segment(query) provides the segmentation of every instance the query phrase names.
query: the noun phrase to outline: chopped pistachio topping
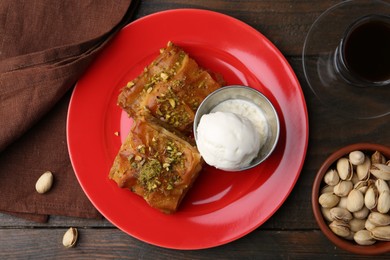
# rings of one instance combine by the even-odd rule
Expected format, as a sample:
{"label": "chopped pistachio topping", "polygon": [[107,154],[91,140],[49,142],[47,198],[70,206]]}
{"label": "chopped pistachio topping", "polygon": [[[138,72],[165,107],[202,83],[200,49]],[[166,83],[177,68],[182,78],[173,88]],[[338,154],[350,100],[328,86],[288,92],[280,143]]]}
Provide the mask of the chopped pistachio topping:
{"label": "chopped pistachio topping", "polygon": [[169,75],[167,73],[163,72],[161,72],[160,74],[160,78],[161,77],[163,81],[167,81],[169,77]]}
{"label": "chopped pistachio topping", "polygon": [[127,83],[127,87],[131,87],[135,85],[136,84],[132,81],[130,81]]}
{"label": "chopped pistachio topping", "polygon": [[149,160],[141,167],[138,180],[148,192],[153,191],[161,185],[161,183],[159,180],[160,174],[161,176],[162,169],[161,165],[159,161],[155,159],[150,159],[152,160]]}

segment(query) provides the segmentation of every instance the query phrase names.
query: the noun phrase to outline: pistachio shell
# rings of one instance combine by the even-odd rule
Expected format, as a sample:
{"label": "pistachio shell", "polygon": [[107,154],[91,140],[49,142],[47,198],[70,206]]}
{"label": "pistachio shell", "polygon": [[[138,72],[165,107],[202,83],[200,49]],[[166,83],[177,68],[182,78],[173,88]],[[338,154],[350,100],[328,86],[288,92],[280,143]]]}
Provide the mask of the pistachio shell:
{"label": "pistachio shell", "polygon": [[377,203],[378,194],[377,190],[374,186],[370,186],[367,190],[364,197],[364,203],[367,208],[371,210],[372,209],[376,207]]}
{"label": "pistachio shell", "polygon": [[333,220],[337,220],[345,222],[349,222],[353,217],[352,215],[347,209],[338,207],[335,207],[330,210],[331,219],[332,218]]}
{"label": "pistachio shell", "polygon": [[369,158],[367,157],[365,157],[365,159],[363,163],[359,165],[356,166],[356,173],[358,177],[359,180],[365,180],[369,179],[370,175],[370,170],[371,162]]}
{"label": "pistachio shell", "polygon": [[371,174],[372,174],[379,179],[382,179],[387,181],[390,180],[390,166],[385,164],[373,164],[372,166],[371,164],[370,170]]}
{"label": "pistachio shell", "polygon": [[336,170],[334,169],[329,169],[324,176],[324,182],[329,185],[333,186],[337,184],[337,182],[338,184],[340,179],[338,174]]}
{"label": "pistachio shell", "polygon": [[78,230],[76,228],[70,227],[65,233],[63,237],[63,241],[62,241],[64,246],[68,248],[73,247],[74,247],[77,241],[78,237]]}
{"label": "pistachio shell", "polygon": [[389,212],[390,208],[390,191],[388,190],[383,190],[379,195],[377,204],[377,208],[378,212],[382,213],[384,214]]}
{"label": "pistachio shell", "polygon": [[350,212],[354,212],[358,211],[362,209],[364,205],[364,199],[363,194],[358,190],[354,189],[349,192],[347,199],[347,208]]}
{"label": "pistachio shell", "polygon": [[353,188],[358,190],[360,191],[364,194],[365,194],[369,186],[369,183],[371,183],[367,180],[364,180],[357,182],[354,186]]}
{"label": "pistachio shell", "polygon": [[386,226],[390,224],[390,215],[384,214],[377,212],[371,212],[368,217],[367,220],[371,222],[373,225],[378,226]]}
{"label": "pistachio shell", "polygon": [[377,179],[375,182],[375,185],[379,193],[380,193],[386,190],[388,191],[390,190],[387,182],[381,179]]}
{"label": "pistachio shell", "polygon": [[353,186],[352,182],[347,180],[343,180],[338,183],[338,184],[334,186],[334,194],[340,197],[343,197],[348,195],[351,190],[352,190]]}
{"label": "pistachio shell", "polygon": [[350,162],[354,165],[358,165],[363,164],[364,160],[365,160],[365,156],[363,152],[359,151],[352,151],[351,153],[350,151],[349,158]]}
{"label": "pistachio shell", "polygon": [[341,197],[338,204],[337,203],[337,207],[344,208],[346,209],[347,207],[347,196],[343,196],[345,197]]}
{"label": "pistachio shell", "polygon": [[376,227],[371,230],[371,235],[374,239],[384,241],[390,241],[390,226],[379,226],[381,227]]}
{"label": "pistachio shell", "polygon": [[354,185],[360,181],[358,178],[357,174],[353,174],[352,177],[352,179],[351,180]]}
{"label": "pistachio shell", "polygon": [[354,238],[355,242],[360,245],[371,245],[375,243],[377,241],[373,238],[372,237],[370,231],[366,230],[360,230],[355,233]]}
{"label": "pistachio shell", "polygon": [[348,224],[344,222],[336,220],[329,224],[329,228],[337,235],[341,237],[347,237],[350,235],[350,231],[351,232]]}
{"label": "pistachio shell", "polygon": [[53,182],[53,174],[49,171],[47,171],[41,175],[37,181],[35,187],[37,192],[41,194],[45,193],[51,189]]}
{"label": "pistachio shell", "polygon": [[351,231],[350,230],[350,234],[346,237],[344,237],[344,239],[351,240],[351,241],[354,240],[353,238],[355,234],[355,232]]}
{"label": "pistachio shell", "polygon": [[321,209],[320,207],[323,217],[324,215],[325,220],[329,221],[327,222],[332,222],[333,220],[330,214],[330,210],[332,209],[328,208],[321,207]]}
{"label": "pistachio shell", "polygon": [[372,164],[384,164],[386,161],[385,157],[378,151],[376,151],[373,155],[372,153],[371,160]]}
{"label": "pistachio shell", "polygon": [[354,212],[353,213],[354,218],[360,219],[364,219],[365,220],[370,212],[370,210],[366,207],[364,206],[361,210]]}
{"label": "pistachio shell", "polygon": [[365,225],[366,230],[372,231],[371,230],[376,227],[376,225],[375,225],[370,221],[367,219],[366,218]]}
{"label": "pistachio shell", "polygon": [[322,207],[328,208],[332,208],[338,204],[340,199],[338,196],[332,193],[323,193],[319,198],[319,202]]}
{"label": "pistachio shell", "polygon": [[348,159],[346,158],[341,158],[337,160],[336,167],[338,174],[339,172],[340,179],[345,180],[351,180],[352,178],[353,173],[353,169],[352,165]]}
{"label": "pistachio shell", "polygon": [[334,186],[333,186],[328,185],[324,186],[321,190],[320,194],[329,193],[333,193],[334,187]]}
{"label": "pistachio shell", "polygon": [[360,219],[354,218],[352,219],[348,222],[350,227],[350,230],[354,232],[360,231],[361,230],[365,228],[365,222],[367,222],[363,219]]}

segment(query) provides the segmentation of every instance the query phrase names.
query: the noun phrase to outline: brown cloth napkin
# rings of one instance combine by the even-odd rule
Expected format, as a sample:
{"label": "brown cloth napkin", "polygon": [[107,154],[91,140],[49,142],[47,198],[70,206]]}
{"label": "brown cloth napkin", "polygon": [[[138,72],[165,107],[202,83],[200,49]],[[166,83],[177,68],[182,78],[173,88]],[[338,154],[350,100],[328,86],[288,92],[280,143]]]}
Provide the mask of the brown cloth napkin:
{"label": "brown cloth napkin", "polygon": [[[101,216],[89,201],[83,192],[74,174],[69,158],[66,141],[66,117],[72,87],[99,52],[120,29],[129,22],[138,4],[139,0],[117,0],[113,1],[99,0],[82,1],[78,0],[27,0],[23,1],[4,0],[0,2],[0,211],[40,222],[46,221],[48,215],[61,215],[92,218]],[[49,170],[54,173],[54,185],[47,194],[38,194],[35,190],[35,182],[42,173]]]}

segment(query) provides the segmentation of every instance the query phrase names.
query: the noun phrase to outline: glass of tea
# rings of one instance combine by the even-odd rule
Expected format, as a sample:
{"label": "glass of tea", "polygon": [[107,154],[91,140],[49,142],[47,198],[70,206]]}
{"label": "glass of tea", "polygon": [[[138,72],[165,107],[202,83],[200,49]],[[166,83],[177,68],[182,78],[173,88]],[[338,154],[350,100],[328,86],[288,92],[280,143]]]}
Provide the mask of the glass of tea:
{"label": "glass of tea", "polygon": [[303,56],[303,66],[306,79],[311,89],[320,101],[335,110],[338,114],[354,118],[374,118],[390,114],[390,3],[374,0],[368,1],[357,0],[343,2],[332,7],[319,16],[310,29],[304,43]]}

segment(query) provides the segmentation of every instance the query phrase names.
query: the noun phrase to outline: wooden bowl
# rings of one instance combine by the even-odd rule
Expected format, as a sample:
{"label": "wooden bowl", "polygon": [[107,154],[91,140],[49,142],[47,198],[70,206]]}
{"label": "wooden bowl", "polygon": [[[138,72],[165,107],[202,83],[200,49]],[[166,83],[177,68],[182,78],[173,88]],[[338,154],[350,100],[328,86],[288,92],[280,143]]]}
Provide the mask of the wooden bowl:
{"label": "wooden bowl", "polygon": [[355,241],[351,241],[338,236],[332,232],[322,214],[318,200],[321,188],[326,184],[323,181],[324,176],[328,169],[335,166],[335,162],[341,157],[348,155],[351,151],[359,150],[363,152],[372,154],[373,152],[378,151],[382,153],[389,161],[390,157],[390,147],[383,146],[383,145],[367,143],[357,143],[342,148],[336,151],[327,158],[320,168],[314,181],[312,189],[312,207],[315,218],[320,228],[327,238],[338,247],[344,250],[354,253],[364,255],[376,255],[390,252],[390,242],[378,241],[372,245],[358,245]]}

